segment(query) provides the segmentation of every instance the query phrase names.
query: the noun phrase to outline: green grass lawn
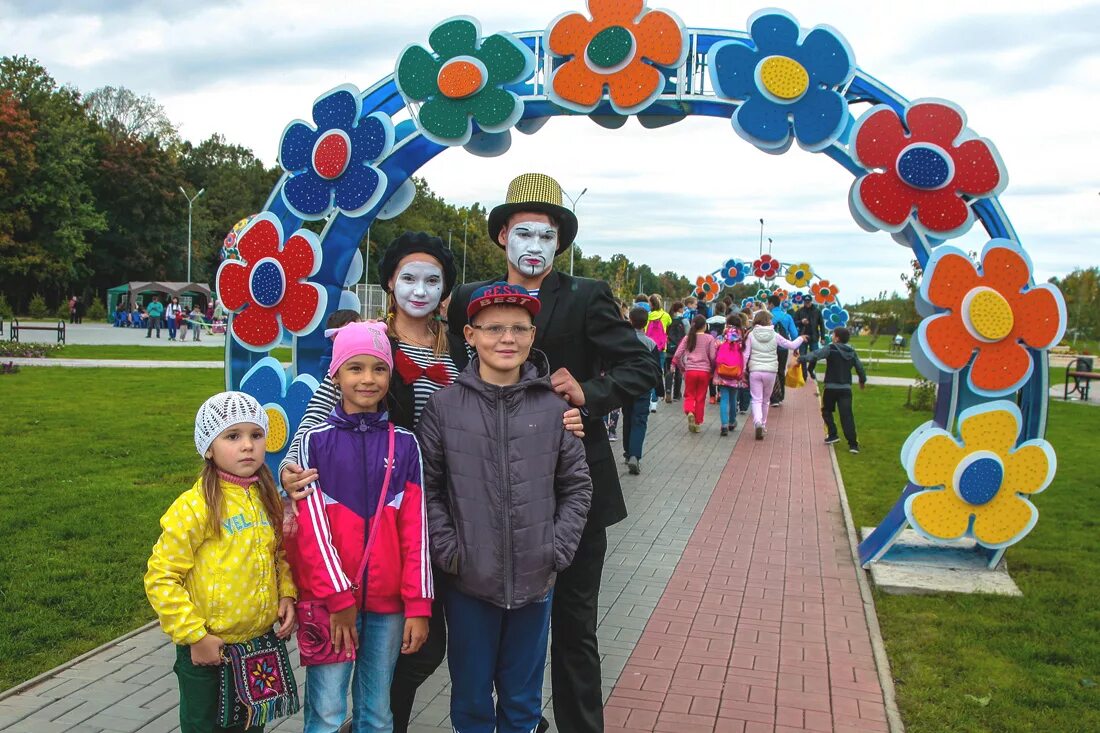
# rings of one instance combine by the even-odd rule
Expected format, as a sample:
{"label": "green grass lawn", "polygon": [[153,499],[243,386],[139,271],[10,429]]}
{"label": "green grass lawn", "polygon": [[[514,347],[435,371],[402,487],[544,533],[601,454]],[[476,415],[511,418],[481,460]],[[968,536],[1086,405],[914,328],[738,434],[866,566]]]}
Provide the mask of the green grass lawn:
{"label": "green grass lawn", "polygon": [[[221,361],[224,357],[224,346],[166,346],[94,345],[77,344],[65,346],[53,353],[50,357],[81,359],[117,359],[171,361]],[[292,353],[290,347],[280,347],[271,353],[283,363],[291,361]]]}
{"label": "green grass lawn", "polygon": [[[899,705],[909,733],[1045,732],[1070,733],[1100,730],[1100,617],[1100,553],[1096,547],[1100,522],[1100,477],[1094,460],[1096,435],[1100,434],[1100,408],[1054,401],[1052,405],[1048,437],[1058,454],[1058,474],[1050,488],[1034,498],[1041,516],[1033,532],[1006,554],[1011,574],[1023,592],[1024,598],[954,595],[901,597],[875,593],[877,607],[897,687]],[[856,413],[863,450],[859,457],[837,452],[857,528],[874,525],[892,505],[906,480],[897,453],[911,431],[931,415],[904,409],[905,389],[872,386],[856,396]]]}
{"label": "green grass lawn", "polygon": [[193,415],[204,399],[222,388],[222,370],[110,370],[24,368],[19,374],[0,377],[0,403],[4,404],[0,433],[5,468],[0,473],[0,661],[0,690],[6,689],[155,618],[141,587],[146,560],[159,531],[158,519],[175,497],[189,488],[201,465],[193,444]]}

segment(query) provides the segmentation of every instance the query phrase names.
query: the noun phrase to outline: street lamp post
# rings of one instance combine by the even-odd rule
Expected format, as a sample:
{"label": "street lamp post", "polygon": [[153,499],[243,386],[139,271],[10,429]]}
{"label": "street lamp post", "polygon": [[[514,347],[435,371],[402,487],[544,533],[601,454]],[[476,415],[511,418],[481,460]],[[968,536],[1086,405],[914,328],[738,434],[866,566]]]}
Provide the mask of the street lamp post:
{"label": "street lamp post", "polygon": [[194,202],[204,193],[205,189],[203,188],[196,193],[194,197],[189,197],[181,185],[179,189],[188,202],[188,223],[187,246],[187,274],[186,279],[189,284],[191,280],[192,239],[192,212]]}
{"label": "street lamp post", "polygon": [[762,256],[763,252],[762,247],[763,241],[763,237],[764,221],[761,217],[759,220],[760,224],[760,241],[759,245],[758,256]]}
{"label": "street lamp post", "polygon": [[768,239],[769,245],[769,254],[771,254],[772,250],[772,246],[773,242],[772,238],[769,237]]}
{"label": "street lamp post", "polygon": [[[571,209],[575,216],[576,205],[586,192],[587,188],[585,187],[575,199],[563,190],[563,194],[571,201]],[[574,264],[574,249],[571,245],[570,250],[570,275],[573,276]]]}
{"label": "street lamp post", "polygon": [[463,250],[462,271],[462,283],[465,284],[466,280],[466,267],[468,232],[469,209],[467,209],[464,224]]}

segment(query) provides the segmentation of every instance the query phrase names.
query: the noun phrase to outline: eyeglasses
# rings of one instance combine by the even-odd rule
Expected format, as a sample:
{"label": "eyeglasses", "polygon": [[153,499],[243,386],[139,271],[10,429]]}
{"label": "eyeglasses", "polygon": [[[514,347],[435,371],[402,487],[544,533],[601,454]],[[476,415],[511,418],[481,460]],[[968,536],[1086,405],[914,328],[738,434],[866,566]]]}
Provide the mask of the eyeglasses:
{"label": "eyeglasses", "polygon": [[518,340],[526,339],[532,337],[535,330],[535,326],[517,325],[507,326],[499,324],[493,324],[486,326],[473,325],[472,328],[482,331],[494,339],[500,339],[507,333],[512,334]]}

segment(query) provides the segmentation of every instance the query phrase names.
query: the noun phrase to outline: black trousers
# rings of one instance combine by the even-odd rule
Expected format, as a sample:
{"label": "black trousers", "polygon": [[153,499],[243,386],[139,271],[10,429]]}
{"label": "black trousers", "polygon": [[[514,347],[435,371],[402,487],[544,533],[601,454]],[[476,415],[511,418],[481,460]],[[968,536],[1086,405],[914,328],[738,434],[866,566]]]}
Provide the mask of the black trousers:
{"label": "black trousers", "polygon": [[447,647],[446,640],[447,632],[442,601],[437,598],[432,605],[432,615],[429,621],[429,635],[425,643],[417,653],[409,655],[400,655],[396,665],[391,686],[391,709],[394,721],[393,726],[394,733],[403,733],[407,731],[417,690],[422,683],[430,677],[443,661]]}
{"label": "black trousers", "polygon": [[834,408],[839,411],[841,424],[844,436],[851,448],[858,445],[855,422],[852,407],[852,391],[848,389],[833,389],[827,388],[823,390],[822,409],[822,417],[828,433],[828,438],[837,437],[837,427],[834,421],[833,414]]}
{"label": "black trousers", "polygon": [[770,399],[770,403],[774,405],[782,402],[785,397],[785,377],[788,359],[788,352],[785,348],[779,347],[777,352],[778,364],[778,369],[777,376]]}
{"label": "black trousers", "polygon": [[596,632],[598,616],[598,596],[607,546],[606,529],[587,530],[583,535],[571,566],[557,576],[552,609],[551,675],[556,728],[564,733],[600,733],[604,730],[603,715],[601,664]]}
{"label": "black trousers", "polygon": [[683,376],[681,371],[672,367],[671,363],[673,354],[666,353],[664,372],[664,386],[666,395],[671,395],[674,400],[681,400],[683,381]]}

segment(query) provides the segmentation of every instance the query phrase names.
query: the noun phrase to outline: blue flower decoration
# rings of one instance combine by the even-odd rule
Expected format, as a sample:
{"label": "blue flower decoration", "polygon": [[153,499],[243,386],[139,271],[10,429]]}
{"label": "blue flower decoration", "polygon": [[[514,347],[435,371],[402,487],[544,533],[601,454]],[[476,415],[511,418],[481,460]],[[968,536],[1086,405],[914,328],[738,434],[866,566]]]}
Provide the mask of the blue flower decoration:
{"label": "blue flower decoration", "polygon": [[289,174],[281,190],[282,200],[294,215],[306,220],[320,220],[335,210],[352,217],[361,216],[378,204],[386,189],[387,179],[384,173],[371,165],[387,156],[394,144],[394,128],[389,117],[381,113],[374,113],[360,120],[362,102],[358,89],[351,85],[341,85],[320,96],[313,105],[314,126],[300,120],[293,121],[285,128],[280,142],[279,163]]}
{"label": "blue flower decoration", "polygon": [[723,284],[727,287],[731,287],[743,282],[749,272],[750,267],[743,262],[737,259],[730,259],[724,265],[721,271],[721,277]]}
{"label": "blue flower decoration", "polygon": [[265,357],[256,363],[244,376],[240,385],[240,390],[256,398],[268,415],[267,452],[265,461],[279,482],[278,464],[286,454],[311,398],[319,385],[318,381],[310,375],[301,375],[288,384],[287,372],[279,361],[273,357]]}
{"label": "blue flower decoration", "polygon": [[732,117],[733,127],[740,136],[764,151],[778,154],[786,151],[792,145],[792,132],[801,147],[811,152],[821,151],[836,141],[843,132],[850,116],[846,100],[840,92],[854,76],[855,68],[853,53],[843,36],[829,26],[817,26],[802,38],[802,31],[793,16],[775,9],[758,12],[749,18],[749,28],[754,48],[739,40],[724,41],[714,45],[708,53],[710,78],[718,96],[732,100],[744,100]]}
{"label": "blue flower decoration", "polygon": [[755,298],[750,296],[745,298],[741,302],[741,309],[746,308],[752,306],[756,302]]}
{"label": "blue flower decoration", "polygon": [[796,292],[791,295],[790,300],[793,305],[800,306],[807,302],[807,297],[804,293],[800,292]]}
{"label": "blue flower decoration", "polygon": [[822,314],[824,327],[830,331],[846,326],[849,320],[849,313],[837,303],[826,305],[822,310]]}

